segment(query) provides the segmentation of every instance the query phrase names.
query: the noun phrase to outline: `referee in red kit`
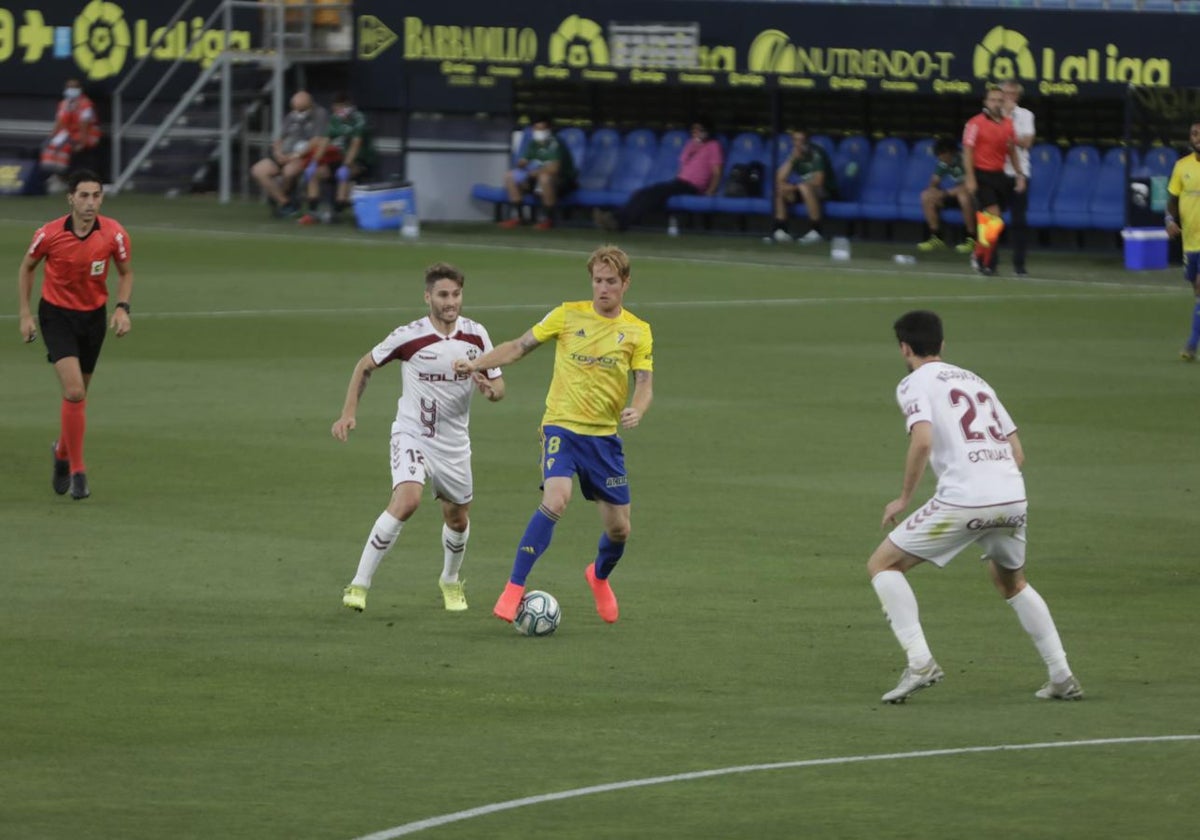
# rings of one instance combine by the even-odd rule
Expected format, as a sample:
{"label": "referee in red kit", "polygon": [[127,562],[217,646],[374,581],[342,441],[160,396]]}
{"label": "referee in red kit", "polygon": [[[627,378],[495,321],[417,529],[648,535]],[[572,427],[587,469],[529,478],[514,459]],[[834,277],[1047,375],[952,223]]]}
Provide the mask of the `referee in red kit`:
{"label": "referee in red kit", "polygon": [[[19,329],[26,344],[36,339],[38,322],[62,388],[61,432],[53,447],[54,467],[52,485],[55,492],[78,500],[90,496],[84,457],[86,396],[106,334],[106,321],[119,338],[130,331],[130,301],[133,279],[129,235],[118,221],[98,214],[104,196],[99,176],[82,169],[69,176],[67,201],[71,212],[38,228],[19,268]],[[107,316],[109,258],[115,263],[119,277],[117,299],[110,321]],[[37,266],[46,259],[36,324],[30,306]]]}
{"label": "referee in red kit", "polygon": [[964,129],[962,144],[966,186],[975,198],[976,216],[976,250],[972,261],[978,271],[985,276],[993,274],[995,251],[1004,226],[1002,214],[1010,202],[1010,182],[1004,167],[1005,161],[1010,160],[1015,170],[1015,192],[1022,193],[1027,189],[1027,174],[1016,150],[1016,139],[1012,120],[1004,114],[1004,95],[998,86],[989,85],[984,99],[982,112],[968,120]]}

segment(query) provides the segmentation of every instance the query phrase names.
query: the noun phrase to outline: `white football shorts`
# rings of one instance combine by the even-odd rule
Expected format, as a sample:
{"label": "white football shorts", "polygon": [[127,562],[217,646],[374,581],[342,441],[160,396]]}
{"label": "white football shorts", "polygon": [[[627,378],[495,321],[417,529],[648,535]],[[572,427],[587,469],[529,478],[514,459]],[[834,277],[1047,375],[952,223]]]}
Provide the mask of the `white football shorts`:
{"label": "white football shorts", "polygon": [[889,539],[901,550],[944,568],[959,552],[977,542],[984,552],[980,559],[992,559],[1001,567],[1011,570],[1021,569],[1025,565],[1027,502],[1023,501],[985,507],[959,507],[933,499],[910,515],[889,534]]}
{"label": "white football shorts", "polygon": [[469,450],[461,456],[448,456],[423,445],[421,440],[411,435],[398,433],[391,436],[391,454],[390,458],[393,488],[404,482],[413,482],[432,487],[435,497],[459,505],[469,503],[473,496],[473,479]]}

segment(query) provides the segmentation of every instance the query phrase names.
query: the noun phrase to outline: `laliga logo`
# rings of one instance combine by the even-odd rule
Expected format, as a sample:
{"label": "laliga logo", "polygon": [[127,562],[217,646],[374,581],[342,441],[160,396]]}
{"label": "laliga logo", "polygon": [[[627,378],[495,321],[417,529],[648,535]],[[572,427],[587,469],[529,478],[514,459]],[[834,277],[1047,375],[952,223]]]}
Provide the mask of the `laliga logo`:
{"label": "laliga logo", "polygon": [[573,14],[563,21],[550,39],[548,48],[550,63],[554,65],[566,64],[572,67],[584,67],[590,65],[608,66],[609,62],[609,51],[600,25],[593,21]]}
{"label": "laliga logo", "polygon": [[976,78],[1013,79],[1019,77],[1028,80],[1037,79],[1036,61],[1026,38],[1017,31],[998,26],[987,33],[983,40],[975,47],[973,61],[974,74]]}
{"label": "laliga logo", "polygon": [[80,69],[92,80],[100,80],[114,76],[121,71],[131,42],[130,31],[120,6],[104,0],[91,0],[76,19],[73,28],[73,56]]}
{"label": "laliga logo", "polygon": [[1054,47],[1043,47],[1037,56],[1025,36],[1017,31],[998,26],[988,32],[974,50],[973,69],[976,78],[1037,80],[1041,93],[1077,94],[1079,83],[1129,84],[1152,87],[1170,87],[1171,63],[1169,59],[1157,57],[1146,58],[1123,56],[1116,44],[1108,43],[1102,48],[1089,48],[1077,54],[1059,55]]}

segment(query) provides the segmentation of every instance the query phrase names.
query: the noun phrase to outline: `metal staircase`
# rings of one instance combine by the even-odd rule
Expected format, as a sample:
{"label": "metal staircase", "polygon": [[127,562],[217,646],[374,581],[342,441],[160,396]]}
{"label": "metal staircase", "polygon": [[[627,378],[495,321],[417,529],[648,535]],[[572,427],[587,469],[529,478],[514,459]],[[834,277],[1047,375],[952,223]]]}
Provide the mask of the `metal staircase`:
{"label": "metal staircase", "polygon": [[[200,27],[194,27],[185,54],[202,42],[224,47],[179,96],[170,92],[169,84],[186,60],[178,59],[164,69],[144,97],[130,97],[131,85],[150,71],[146,55],[124,76],[114,91],[112,103],[112,190],[179,192],[207,183],[215,172],[220,202],[230,201],[235,170],[240,173],[242,194],[248,193],[247,174],[251,145],[266,148],[283,120],[285,101],[285,73],[311,63],[346,61],[350,58],[350,2],[269,0],[224,0]],[[251,49],[230,49],[230,39],[235,15],[248,12],[262,16],[262,45]],[[184,0],[168,24],[157,31],[150,52],[187,14],[195,0]],[[330,20],[345,24],[331,28]]]}

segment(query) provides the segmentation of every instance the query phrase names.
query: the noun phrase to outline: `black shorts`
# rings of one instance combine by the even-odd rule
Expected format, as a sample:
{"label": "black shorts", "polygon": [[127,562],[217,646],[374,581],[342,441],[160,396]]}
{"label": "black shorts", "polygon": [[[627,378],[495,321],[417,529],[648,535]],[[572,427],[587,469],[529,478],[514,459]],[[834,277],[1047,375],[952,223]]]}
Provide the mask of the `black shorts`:
{"label": "black shorts", "polygon": [[1002,171],[995,172],[989,171],[975,170],[975,175],[977,188],[975,194],[976,208],[980,210],[996,204],[1002,211],[1008,208],[1011,192],[1011,183],[1007,175]]}
{"label": "black shorts", "polygon": [[68,357],[78,357],[82,373],[89,374],[94,372],[106,334],[107,311],[105,306],[89,311],[71,310],[49,303],[43,299],[39,301],[38,318],[42,335],[48,351],[48,360],[53,363]]}

